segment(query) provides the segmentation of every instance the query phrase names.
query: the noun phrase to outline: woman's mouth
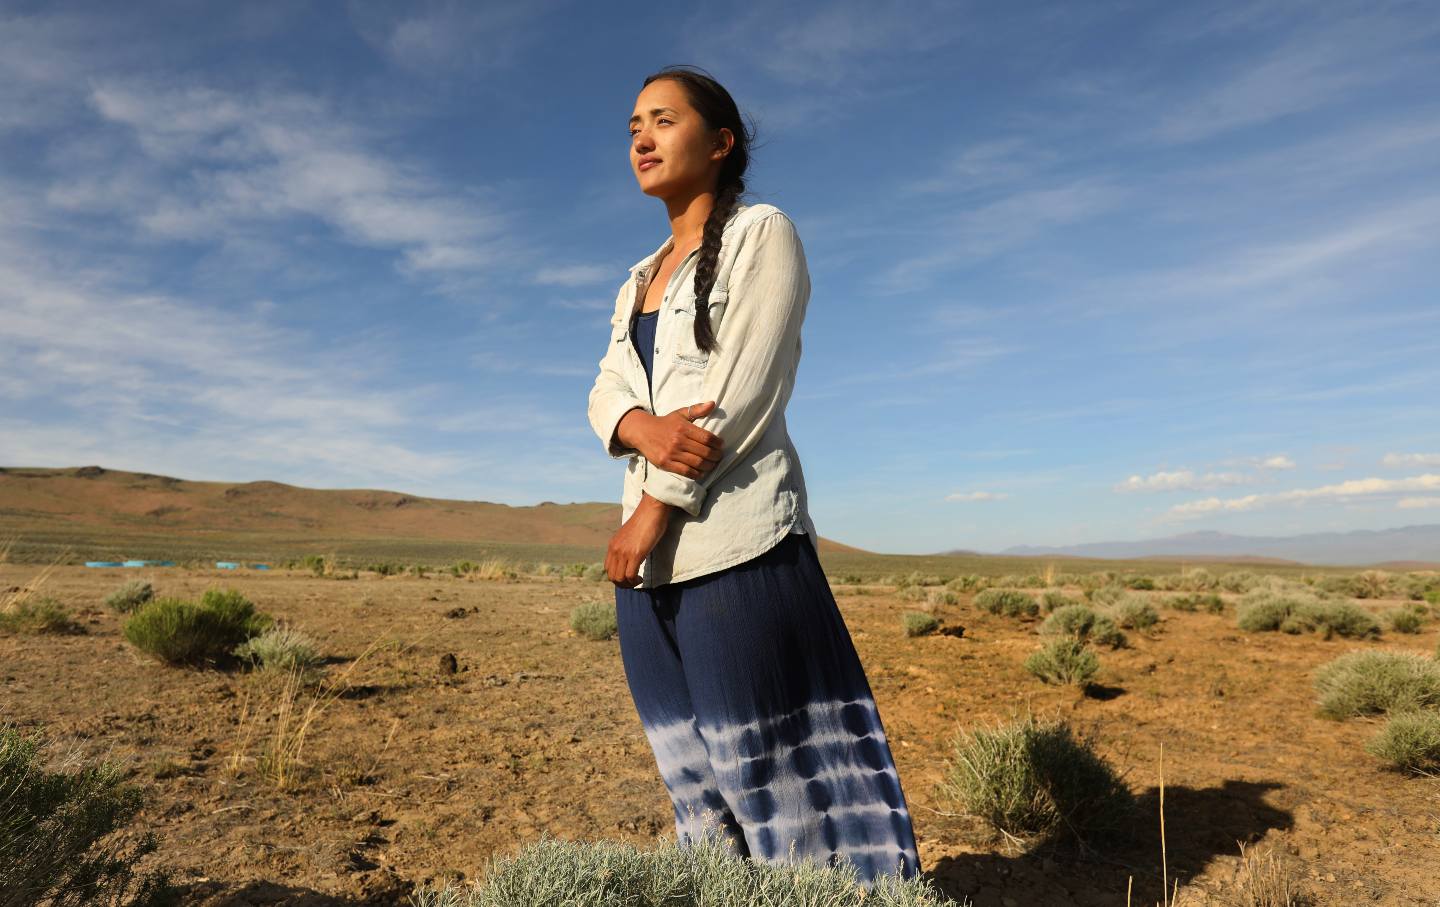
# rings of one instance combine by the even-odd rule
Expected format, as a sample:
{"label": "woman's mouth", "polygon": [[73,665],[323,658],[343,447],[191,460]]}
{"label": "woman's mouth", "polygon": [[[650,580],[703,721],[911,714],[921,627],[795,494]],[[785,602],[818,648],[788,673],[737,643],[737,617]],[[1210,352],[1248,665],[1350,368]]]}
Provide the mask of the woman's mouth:
{"label": "woman's mouth", "polygon": [[662,161],[645,161],[640,164],[638,168],[641,172],[647,170],[659,165]]}

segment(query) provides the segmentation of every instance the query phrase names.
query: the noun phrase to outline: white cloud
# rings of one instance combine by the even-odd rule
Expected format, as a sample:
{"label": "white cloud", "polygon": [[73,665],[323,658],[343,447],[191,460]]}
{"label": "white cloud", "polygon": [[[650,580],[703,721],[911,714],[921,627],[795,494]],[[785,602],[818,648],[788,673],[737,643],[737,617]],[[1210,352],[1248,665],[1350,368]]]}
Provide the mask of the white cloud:
{"label": "white cloud", "polygon": [[570,287],[591,285],[615,280],[617,271],[613,266],[601,265],[562,265],[543,268],[534,275],[533,282],[542,285],[556,285]]}
{"label": "white cloud", "polygon": [[1153,133],[1157,140],[1168,142],[1197,141],[1238,128],[1271,121],[1349,99],[1365,89],[1418,72],[1425,56],[1409,52],[1436,34],[1440,20],[1413,17],[1387,18],[1366,7],[1347,17],[1306,16],[1274,50],[1260,58],[1247,60],[1229,73],[1210,74],[1204,81],[1204,89],[1159,118]]}
{"label": "white cloud", "polygon": [[1195,490],[1225,486],[1245,484],[1253,481],[1252,477],[1237,473],[1211,473],[1197,474],[1188,468],[1172,471],[1161,471],[1148,476],[1133,475],[1112,487],[1117,493],[1150,492],[1184,490]]}
{"label": "white cloud", "polygon": [[243,94],[204,87],[171,88],[151,83],[105,80],[92,89],[91,104],[105,122],[125,128],[135,139],[141,159],[117,161],[132,183],[122,191],[89,185],[74,189],[57,188],[52,194],[61,203],[118,206],[114,213],[130,219],[160,238],[185,241],[223,240],[248,227],[264,228],[282,221],[312,218],[330,227],[349,244],[399,251],[405,267],[423,272],[488,268],[502,259],[507,246],[503,218],[480,198],[441,184],[414,167],[369,150],[372,137],[336,116],[321,99],[301,94]]}
{"label": "white cloud", "polygon": [[1424,467],[1440,466],[1440,453],[1386,453],[1382,459],[1382,466],[1393,468]]}
{"label": "white cloud", "polygon": [[981,501],[1000,500],[1010,497],[1007,493],[999,492],[977,491],[971,492],[958,492],[949,494],[945,496],[945,501]]}
{"label": "white cloud", "polygon": [[1166,515],[1180,518],[1223,513],[1255,511],[1287,503],[1302,503],[1313,500],[1341,501],[1354,497],[1370,497],[1414,491],[1440,490],[1440,474],[1424,474],[1417,476],[1401,479],[1364,478],[1308,489],[1297,489],[1280,492],[1248,495],[1240,498],[1222,499],[1214,497],[1172,506]]}
{"label": "white cloud", "polygon": [[1402,509],[1421,509],[1440,508],[1440,496],[1433,497],[1410,497],[1402,498],[1397,501],[1397,508]]}

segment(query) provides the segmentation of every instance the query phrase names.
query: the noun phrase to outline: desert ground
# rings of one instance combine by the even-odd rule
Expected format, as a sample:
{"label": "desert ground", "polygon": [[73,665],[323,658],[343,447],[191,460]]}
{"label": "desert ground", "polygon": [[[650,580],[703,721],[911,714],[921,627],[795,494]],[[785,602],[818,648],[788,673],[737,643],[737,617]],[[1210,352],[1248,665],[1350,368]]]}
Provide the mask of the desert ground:
{"label": "desert ground", "polygon": [[[627,691],[617,640],[592,641],[570,630],[567,615],[577,603],[614,600],[612,584],[552,575],[489,580],[455,575],[326,577],[299,570],[237,571],[197,568],[88,569],[77,565],[56,567],[42,589],[68,607],[85,632],[67,635],[0,635],[0,719],[44,730],[57,746],[124,761],[148,798],[141,824],[158,834],[161,848],[147,860],[172,868],[192,904],[348,905],[403,903],[411,885],[429,880],[478,877],[491,856],[504,856],[544,832],[559,838],[624,840],[643,847],[672,832],[671,807]],[[1102,651],[1098,684],[1087,692],[1043,684],[1021,666],[1038,644],[1037,621],[988,614],[967,594],[930,610],[963,635],[905,636],[899,615],[918,606],[890,586],[841,584],[831,583],[873,687],[916,826],[922,867],[946,895],[978,905],[1126,905],[1161,903],[1164,877],[1192,904],[1227,904],[1243,845],[1279,854],[1318,903],[1440,904],[1440,781],[1388,771],[1362,748],[1379,723],[1317,717],[1311,671],[1354,647],[1434,653],[1440,625],[1366,641],[1239,631],[1234,615],[1161,609],[1160,625],[1130,635],[1128,648]],[[1026,713],[1070,720],[1124,776],[1149,824],[1134,847],[1085,856],[1063,848],[1017,853],[938,791],[955,733]],[[129,646],[103,598],[125,579],[148,579],[160,595],[194,598],[211,586],[239,589],[262,610],[319,639],[335,698],[313,713],[289,784],[281,786],[261,768],[285,698],[281,684],[259,673],[165,667]],[[0,563],[0,589],[20,587],[37,575],[34,563]],[[315,700],[311,688],[298,694],[292,719]],[[1165,835],[1163,859],[1160,834],[1162,770]],[[1400,603],[1365,601],[1375,611]]]}

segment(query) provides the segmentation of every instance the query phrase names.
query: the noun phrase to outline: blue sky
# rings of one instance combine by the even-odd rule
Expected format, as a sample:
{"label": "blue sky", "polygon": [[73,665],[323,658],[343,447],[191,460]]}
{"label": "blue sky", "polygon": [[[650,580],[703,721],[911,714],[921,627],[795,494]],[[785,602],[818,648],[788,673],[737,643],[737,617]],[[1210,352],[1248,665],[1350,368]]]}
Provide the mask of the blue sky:
{"label": "blue sky", "polygon": [[605,456],[584,412],[615,294],[629,267],[669,234],[663,205],[636,188],[623,127],[646,74],[672,62],[701,65],[727,86],[759,129],[750,188],[791,215],[805,244],[813,284],[798,382],[787,413],[821,534],[873,550],[907,553],[1151,537],[1199,529],[1266,534],[1440,523],[1440,95],[1440,11],[1433,3],[875,3],[677,5],[561,3],[0,3],[0,465],[113,467],[216,481],[276,480],[320,488],[367,487],[514,504],[619,500],[623,466]]}

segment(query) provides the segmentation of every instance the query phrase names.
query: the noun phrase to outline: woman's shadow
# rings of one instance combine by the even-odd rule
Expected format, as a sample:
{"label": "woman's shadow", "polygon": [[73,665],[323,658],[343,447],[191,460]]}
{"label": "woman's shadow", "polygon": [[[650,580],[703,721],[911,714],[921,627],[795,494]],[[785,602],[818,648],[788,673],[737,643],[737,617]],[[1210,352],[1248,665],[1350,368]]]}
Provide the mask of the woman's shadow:
{"label": "woman's shadow", "polygon": [[1220,856],[1239,857],[1239,842],[1248,845],[1272,830],[1285,830],[1293,826],[1293,814],[1264,802],[1267,793],[1287,786],[1280,781],[1228,781],[1216,788],[1164,787],[1165,845],[1163,874],[1160,827],[1160,789],[1155,786],[1136,796],[1135,825],[1127,839],[1108,843],[1094,842],[1088,853],[1068,842],[1045,843],[1017,856],[982,853],[943,858],[927,869],[937,889],[960,904],[968,897],[973,907],[1006,907],[1006,900],[1025,905],[1125,905],[1131,905],[1168,903],[1165,881],[1183,886]]}

